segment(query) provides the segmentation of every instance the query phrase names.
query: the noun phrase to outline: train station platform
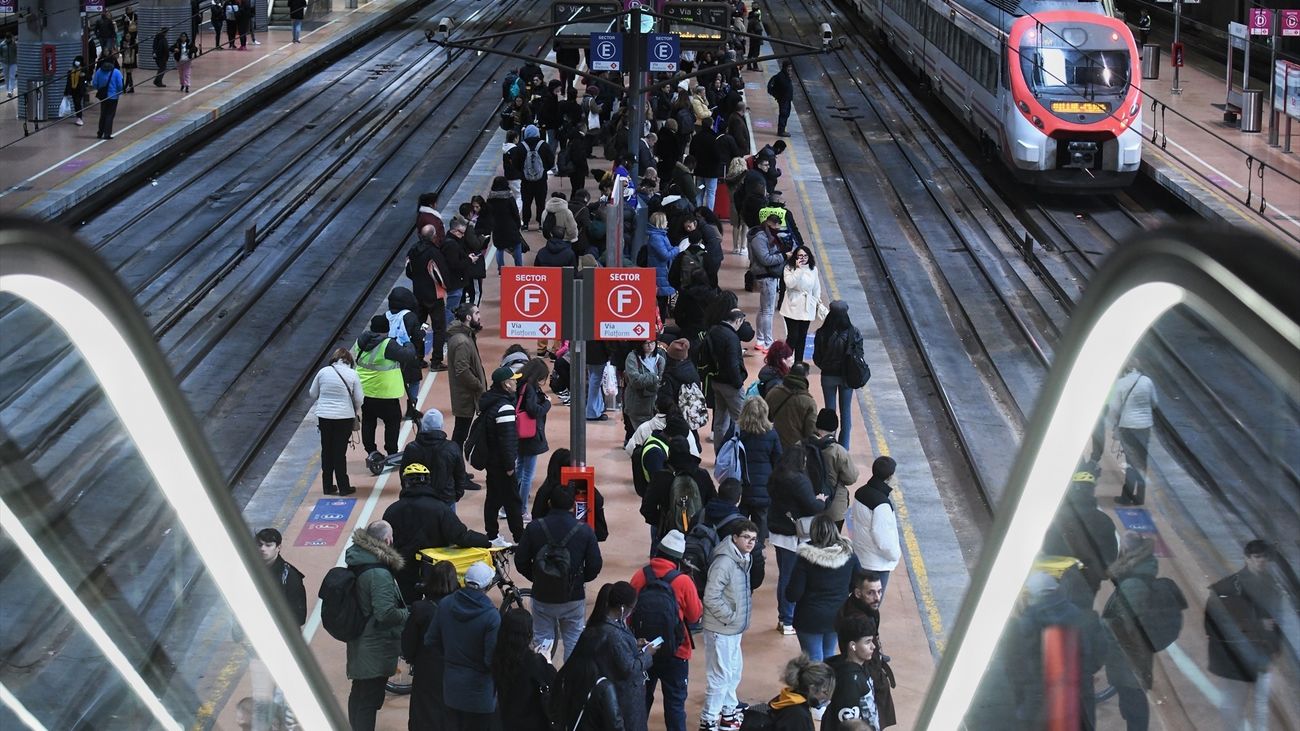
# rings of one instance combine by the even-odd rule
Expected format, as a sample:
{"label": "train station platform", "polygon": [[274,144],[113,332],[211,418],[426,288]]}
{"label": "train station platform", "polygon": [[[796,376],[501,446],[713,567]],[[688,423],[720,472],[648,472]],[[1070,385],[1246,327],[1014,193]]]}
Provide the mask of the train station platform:
{"label": "train station platform", "polygon": [[[963,555],[941,499],[940,490],[905,401],[893,361],[900,356],[886,351],[849,253],[849,247],[833,216],[823,215],[831,207],[813,156],[796,115],[790,121],[790,148],[778,160],[788,204],[817,255],[827,299],[846,299],[865,340],[873,377],[857,398],[852,428],[853,458],[864,484],[875,456],[890,453],[899,463],[894,499],[899,515],[904,558],[890,580],[882,610],[882,641],[899,683],[893,692],[901,728],[912,728],[968,579]],[[305,419],[245,509],[250,528],[277,526],[285,535],[284,554],[306,574],[310,615],[304,634],[344,705],[349,688],[344,672],[344,645],[320,630],[314,589],[328,568],[341,563],[352,530],[378,518],[399,495],[399,477],[392,472],[370,477],[359,446],[350,452],[350,472],[357,495],[324,503],[319,476],[319,440],[313,416]],[[588,458],[605,499],[611,539],[601,545],[605,568],[586,592],[589,604],[601,583],[628,579],[644,565],[648,542],[622,441],[621,420],[616,412],[605,422],[587,422]],[[768,547],[766,583],[755,593],[753,619],[744,639],[745,672],[739,695],[743,701],[764,702],[780,689],[779,673],[786,660],[800,653],[797,638],[777,632],[775,557]],[[771,65],[761,73],[751,72],[745,77],[755,149],[775,140],[776,106],[763,90],[777,67]],[[500,172],[500,132],[455,193],[440,200],[447,221],[458,204],[488,190],[492,177]],[[492,369],[510,343],[498,337],[499,280],[489,266],[479,344],[485,369]],[[721,286],[739,294],[741,307],[754,316],[759,295],[742,290],[746,259],[727,253],[720,276]],[[701,643],[691,662],[687,723],[694,728],[704,694],[704,655]],[[426,373],[418,407],[451,413],[444,373]],[[568,444],[570,410],[555,400],[546,426],[551,450]],[[212,710],[220,721],[232,719],[234,702],[251,692],[250,678],[232,673],[225,704]],[[390,694],[380,715],[379,729],[405,728],[409,701]],[[467,493],[456,509],[470,529],[481,530],[483,491]],[[761,355],[750,351],[744,359],[752,379],[761,366]],[[663,729],[662,710],[657,703],[650,716],[650,729]],[[544,244],[535,227],[525,235],[534,253]],[[814,367],[809,389],[821,403],[819,378]],[[548,456],[540,457],[534,489],[540,484]],[[413,438],[413,425],[403,422],[401,443]],[[712,445],[704,443],[704,467],[712,466]],[[404,277],[390,285],[408,284]],[[785,335],[778,322],[776,336]]]}
{"label": "train station platform", "polygon": [[[1286,152],[1286,116],[1278,115],[1279,145],[1269,145],[1269,115],[1268,84],[1252,78],[1253,87],[1261,88],[1265,98],[1263,120],[1259,132],[1242,132],[1240,119],[1225,121],[1227,94],[1223,63],[1186,51],[1186,65],[1180,70],[1179,93],[1173,93],[1173,72],[1167,51],[1171,39],[1152,37],[1163,46],[1159,78],[1141,81],[1145,98],[1143,116],[1145,141],[1142,171],[1205,218],[1255,229],[1300,244],[1300,120],[1292,120],[1291,152]],[[1241,90],[1240,60],[1234,72],[1234,89]]]}
{"label": "train station platform", "polygon": [[[149,184],[149,172],[174,161],[192,144],[220,126],[224,120],[273,98],[280,91],[299,83],[324,83],[308,79],[313,70],[339,59],[344,53],[423,4],[417,0],[375,0],[304,22],[300,44],[294,44],[289,26],[274,26],[257,36],[260,46],[250,40],[246,50],[214,49],[211,23],[202,23],[197,41],[203,53],[193,61],[191,93],[180,93],[177,71],[171,66],[164,77],[165,88],[153,86],[153,72],[140,67],[134,71],[135,91],[120,98],[111,141],[95,139],[99,113],[92,89],[81,127],[72,116],[39,124],[39,130],[17,119],[17,97],[0,104],[0,211],[47,220],[59,219],[102,190],[120,185]],[[193,160],[204,167],[220,164],[215,160]],[[62,94],[62,82],[55,82],[56,90]]]}

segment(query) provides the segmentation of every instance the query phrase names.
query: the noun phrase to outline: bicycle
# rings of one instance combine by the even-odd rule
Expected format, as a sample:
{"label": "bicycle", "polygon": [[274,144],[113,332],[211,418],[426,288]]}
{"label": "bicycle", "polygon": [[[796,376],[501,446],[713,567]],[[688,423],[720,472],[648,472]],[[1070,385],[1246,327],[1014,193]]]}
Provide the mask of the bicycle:
{"label": "bicycle", "polygon": [[[503,614],[511,608],[528,609],[531,596],[531,588],[518,586],[513,579],[510,568],[514,546],[486,548],[464,548],[454,547],[426,549],[417,553],[416,560],[429,567],[441,560],[450,561],[456,566],[459,580],[463,583],[465,571],[474,563],[486,559],[490,560],[495,570],[495,576],[491,585],[485,591],[495,588],[502,594],[498,610]],[[399,658],[397,671],[386,683],[387,692],[397,695],[411,694],[413,679],[411,668],[405,658]]]}

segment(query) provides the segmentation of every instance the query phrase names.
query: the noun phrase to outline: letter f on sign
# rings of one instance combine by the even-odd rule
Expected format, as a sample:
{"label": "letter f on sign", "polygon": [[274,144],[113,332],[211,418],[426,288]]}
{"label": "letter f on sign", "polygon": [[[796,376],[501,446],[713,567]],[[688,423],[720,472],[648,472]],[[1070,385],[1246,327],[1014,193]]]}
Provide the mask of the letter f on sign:
{"label": "letter f on sign", "polygon": [[616,308],[620,316],[627,314],[632,299],[630,290],[626,288],[620,288],[616,293]]}
{"label": "letter f on sign", "polygon": [[539,291],[535,288],[528,288],[523,291],[523,309],[530,314],[536,311],[536,305],[540,302]]}

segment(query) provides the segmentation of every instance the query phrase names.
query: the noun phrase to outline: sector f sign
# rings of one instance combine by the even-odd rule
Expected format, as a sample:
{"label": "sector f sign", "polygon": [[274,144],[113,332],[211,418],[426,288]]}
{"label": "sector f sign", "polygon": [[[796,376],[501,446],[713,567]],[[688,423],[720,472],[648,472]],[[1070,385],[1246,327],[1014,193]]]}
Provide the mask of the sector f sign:
{"label": "sector f sign", "polygon": [[594,340],[646,340],[654,337],[654,326],[657,310],[655,272],[654,268],[628,268],[606,269],[602,268],[589,271],[594,275]]}
{"label": "sector f sign", "polygon": [[557,337],[562,314],[563,274],[560,268],[530,267],[509,267],[502,270],[501,288],[501,337],[509,339]]}

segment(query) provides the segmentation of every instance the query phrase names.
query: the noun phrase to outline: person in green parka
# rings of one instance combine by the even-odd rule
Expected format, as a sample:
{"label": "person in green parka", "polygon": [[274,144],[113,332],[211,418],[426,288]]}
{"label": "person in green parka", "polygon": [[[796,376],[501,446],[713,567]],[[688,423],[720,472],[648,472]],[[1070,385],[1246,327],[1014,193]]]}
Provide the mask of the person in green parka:
{"label": "person in green parka", "polygon": [[380,520],[353,532],[353,544],[346,550],[345,559],[347,566],[357,572],[356,589],[361,606],[369,617],[364,629],[357,638],[347,642],[346,674],[352,685],[348,700],[348,715],[352,731],[374,731],[377,713],[384,703],[387,679],[396,672],[401,646],[401,634],[409,612],[402,599],[394,575],[405,564],[402,556],[393,546],[393,530],[386,521]]}

